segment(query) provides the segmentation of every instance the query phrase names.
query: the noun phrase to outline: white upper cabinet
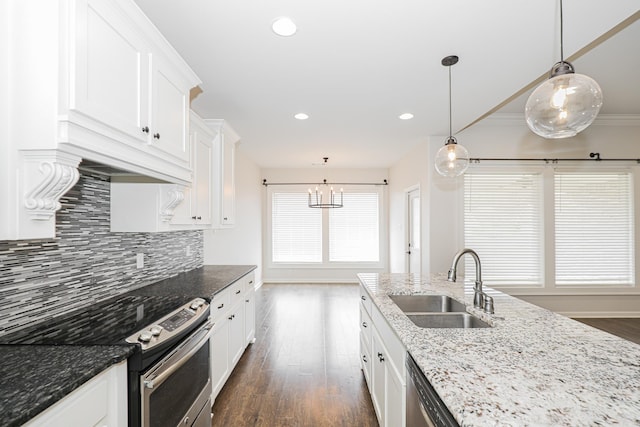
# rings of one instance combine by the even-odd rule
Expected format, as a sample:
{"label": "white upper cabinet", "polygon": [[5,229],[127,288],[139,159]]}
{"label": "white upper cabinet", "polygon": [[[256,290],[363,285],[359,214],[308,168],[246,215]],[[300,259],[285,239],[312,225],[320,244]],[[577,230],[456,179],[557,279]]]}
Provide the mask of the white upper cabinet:
{"label": "white upper cabinet", "polygon": [[[169,180],[190,182],[188,126],[190,89],[200,82],[190,69],[132,2],[123,0],[76,0],[71,2],[69,60],[71,72],[69,76],[69,129],[73,130],[76,124],[88,127],[100,134],[102,141],[81,142],[82,148],[97,151],[96,160],[100,161],[102,154],[110,155],[112,150],[126,150],[135,166],[148,166],[157,173],[170,175]],[[110,148],[101,154],[100,142]],[[75,138],[59,141],[76,144]],[[88,159],[92,153],[83,153]]]}
{"label": "white upper cabinet", "polygon": [[214,175],[213,165],[215,157],[214,150],[215,132],[200,118],[191,111],[190,140],[192,157],[191,162],[194,178],[190,186],[145,182],[131,182],[126,178],[113,177],[111,185],[111,232],[159,232],[166,231],[210,228],[212,223]]}
{"label": "white upper cabinet", "polygon": [[1,24],[9,30],[0,36],[0,80],[8,91],[2,102],[0,124],[6,124],[0,151],[2,169],[8,171],[0,182],[0,197],[4,202],[0,210],[0,240],[55,238],[55,213],[60,207],[59,200],[78,180],[78,164],[84,159],[186,187],[193,181],[189,135],[189,95],[192,88],[200,84],[200,80],[132,0],[6,0],[2,5]]}
{"label": "white upper cabinet", "polygon": [[238,135],[225,120],[213,119],[209,119],[204,121],[213,129],[217,131],[217,136],[214,143],[214,173],[213,177],[214,181],[213,190],[213,228],[229,228],[234,226],[235,222],[235,156],[236,146],[240,139]]}
{"label": "white upper cabinet", "polygon": [[212,198],[213,176],[213,163],[214,159],[213,146],[216,135],[199,116],[191,111],[191,136],[192,164],[194,179],[192,185],[185,190],[185,201],[176,208],[174,217],[172,221],[173,224],[189,224],[203,226],[198,228],[209,228],[212,222]]}

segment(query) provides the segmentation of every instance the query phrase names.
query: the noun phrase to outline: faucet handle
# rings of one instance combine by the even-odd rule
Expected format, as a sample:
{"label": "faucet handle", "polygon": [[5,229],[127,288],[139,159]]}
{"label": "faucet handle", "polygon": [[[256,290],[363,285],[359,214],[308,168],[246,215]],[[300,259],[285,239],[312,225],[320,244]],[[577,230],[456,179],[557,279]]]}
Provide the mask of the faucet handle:
{"label": "faucet handle", "polygon": [[494,306],[493,299],[492,297],[485,294],[484,297],[484,310],[485,312],[490,314],[494,314]]}

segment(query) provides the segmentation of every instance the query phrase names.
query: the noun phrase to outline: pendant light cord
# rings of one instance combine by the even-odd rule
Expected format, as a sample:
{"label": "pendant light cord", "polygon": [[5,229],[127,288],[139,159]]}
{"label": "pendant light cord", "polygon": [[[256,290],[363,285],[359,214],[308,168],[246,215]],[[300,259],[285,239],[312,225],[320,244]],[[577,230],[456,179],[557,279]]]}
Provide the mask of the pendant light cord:
{"label": "pendant light cord", "polygon": [[561,51],[561,62],[564,62],[563,40],[563,0],[560,0],[560,37],[561,47],[560,45]]}
{"label": "pendant light cord", "polygon": [[451,66],[448,66],[449,76],[449,136],[451,139],[452,135],[452,103],[451,86],[452,88],[451,81]]}

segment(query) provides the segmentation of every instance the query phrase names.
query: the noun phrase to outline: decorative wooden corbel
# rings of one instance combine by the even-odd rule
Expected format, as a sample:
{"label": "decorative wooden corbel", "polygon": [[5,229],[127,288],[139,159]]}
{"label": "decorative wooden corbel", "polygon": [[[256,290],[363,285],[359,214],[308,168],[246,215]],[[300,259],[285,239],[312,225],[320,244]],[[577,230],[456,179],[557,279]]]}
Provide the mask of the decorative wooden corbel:
{"label": "decorative wooden corbel", "polygon": [[54,150],[40,150],[28,151],[21,152],[23,163],[23,187],[26,191],[23,204],[29,219],[39,221],[49,221],[61,207],[60,198],[77,183],[79,176],[78,168],[81,158]]}
{"label": "decorative wooden corbel", "polygon": [[167,190],[166,194],[167,198],[163,204],[160,211],[160,217],[163,222],[170,222],[174,215],[174,211],[177,206],[184,200],[185,196],[185,187],[178,186],[174,186],[173,188]]}

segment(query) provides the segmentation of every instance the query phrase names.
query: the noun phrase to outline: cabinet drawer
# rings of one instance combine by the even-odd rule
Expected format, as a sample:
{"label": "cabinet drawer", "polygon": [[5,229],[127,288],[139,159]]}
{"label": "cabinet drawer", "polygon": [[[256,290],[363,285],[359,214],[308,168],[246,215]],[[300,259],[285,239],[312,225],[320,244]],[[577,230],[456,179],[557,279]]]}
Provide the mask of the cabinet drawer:
{"label": "cabinet drawer", "polygon": [[251,272],[244,277],[245,283],[245,292],[252,290],[255,290],[255,273]]}
{"label": "cabinet drawer", "polygon": [[364,307],[367,313],[371,316],[371,314],[372,302],[370,297],[366,290],[361,286],[360,287],[360,300],[362,307]]}
{"label": "cabinet drawer", "polygon": [[228,290],[230,297],[230,303],[232,306],[234,305],[243,298],[244,291],[245,287],[245,282],[242,278],[231,284],[228,288]]}
{"label": "cabinet drawer", "polygon": [[220,319],[229,309],[231,305],[230,295],[228,287],[227,289],[215,294],[211,302],[211,316],[214,322]]}

